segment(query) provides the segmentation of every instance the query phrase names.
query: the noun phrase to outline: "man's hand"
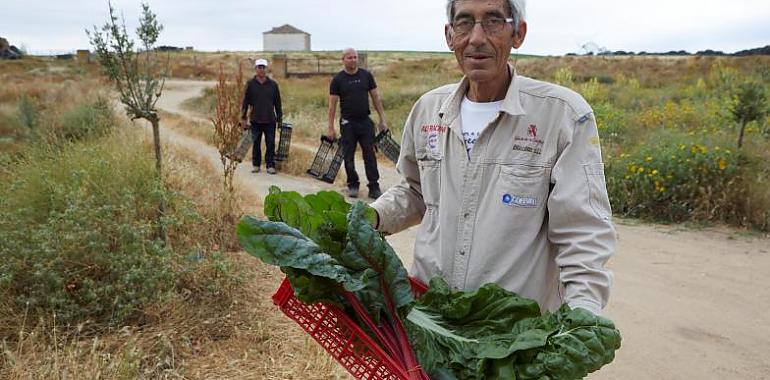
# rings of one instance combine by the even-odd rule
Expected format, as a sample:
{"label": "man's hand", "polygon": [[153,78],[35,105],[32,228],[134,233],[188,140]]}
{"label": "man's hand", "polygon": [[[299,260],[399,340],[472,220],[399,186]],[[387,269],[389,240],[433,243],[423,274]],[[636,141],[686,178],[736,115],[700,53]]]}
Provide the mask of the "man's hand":
{"label": "man's hand", "polygon": [[329,127],[328,126],[326,136],[331,140],[336,140],[336,133],[333,126]]}
{"label": "man's hand", "polygon": [[387,121],[381,120],[378,125],[379,131],[382,132],[386,131],[389,129],[386,122]]}

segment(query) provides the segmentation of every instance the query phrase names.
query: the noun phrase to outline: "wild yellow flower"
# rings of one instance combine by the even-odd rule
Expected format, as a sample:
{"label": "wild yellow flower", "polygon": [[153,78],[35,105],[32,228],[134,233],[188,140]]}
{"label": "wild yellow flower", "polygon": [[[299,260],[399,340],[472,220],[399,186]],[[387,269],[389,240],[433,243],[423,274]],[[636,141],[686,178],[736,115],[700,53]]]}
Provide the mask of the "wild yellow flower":
{"label": "wild yellow flower", "polygon": [[725,170],[727,166],[727,164],[725,160],[721,158],[719,160],[719,169],[721,170]]}
{"label": "wild yellow flower", "polygon": [[657,169],[654,169],[651,174],[653,175],[657,175],[659,173]]}
{"label": "wild yellow flower", "polygon": [[651,162],[653,158],[650,156],[648,156],[644,159],[648,162]]}
{"label": "wild yellow flower", "polygon": [[703,145],[702,144],[699,148],[701,153],[704,154],[707,152],[707,148]]}
{"label": "wild yellow flower", "polygon": [[692,144],[690,150],[692,154],[696,154],[698,149],[698,147],[694,144]]}

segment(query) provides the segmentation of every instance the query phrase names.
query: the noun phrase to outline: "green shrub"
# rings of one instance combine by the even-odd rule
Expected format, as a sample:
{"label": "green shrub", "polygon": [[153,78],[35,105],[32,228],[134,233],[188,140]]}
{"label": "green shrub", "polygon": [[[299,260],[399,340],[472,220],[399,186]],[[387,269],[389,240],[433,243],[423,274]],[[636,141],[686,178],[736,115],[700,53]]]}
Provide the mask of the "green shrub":
{"label": "green shrub", "polygon": [[58,132],[60,136],[70,141],[75,141],[95,137],[102,136],[109,132],[115,123],[114,115],[110,106],[109,101],[103,98],[100,98],[92,102],[81,103],[61,114],[58,119],[59,125]]}
{"label": "green shrub", "polygon": [[30,133],[34,131],[38,125],[39,121],[39,106],[35,100],[23,94],[18,101],[18,116],[20,124],[28,129]]}
{"label": "green shrub", "polygon": [[55,312],[58,323],[72,324],[89,319],[97,322],[118,323],[140,317],[142,308],[162,301],[173,288],[172,253],[155,239],[153,223],[160,193],[153,182],[153,163],[140,144],[109,139],[93,145],[68,144],[60,150],[31,149],[27,156],[3,174],[8,184],[0,193],[0,296],[4,302],[10,302],[18,316],[28,312],[33,316],[50,316]]}
{"label": "green shrub", "polygon": [[630,154],[624,153],[607,161],[607,186],[614,212],[625,217],[636,217],[660,221],[677,222],[698,220],[727,221],[730,217],[735,195],[739,190],[741,158],[726,148],[701,142],[670,136],[665,140],[650,144]]}

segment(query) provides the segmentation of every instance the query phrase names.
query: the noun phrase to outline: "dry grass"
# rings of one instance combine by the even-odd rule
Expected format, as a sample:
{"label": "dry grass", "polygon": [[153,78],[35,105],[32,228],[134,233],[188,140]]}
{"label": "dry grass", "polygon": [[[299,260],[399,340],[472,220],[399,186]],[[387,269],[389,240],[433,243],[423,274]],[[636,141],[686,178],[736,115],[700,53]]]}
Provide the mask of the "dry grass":
{"label": "dry grass", "polygon": [[214,146],[215,142],[214,127],[210,121],[206,120],[194,119],[188,118],[178,114],[161,111],[159,113],[163,127],[168,128],[210,145]]}
{"label": "dry grass", "polygon": [[42,323],[27,333],[20,334],[17,344],[4,343],[2,359],[0,363],[0,378],[11,380],[32,379],[282,379],[345,379],[350,378],[333,360],[292,321],[285,317],[272,303],[269,296],[274,292],[282,276],[277,269],[263,265],[253,258],[242,253],[232,253],[228,258],[243,271],[244,283],[238,290],[238,300],[227,306],[219,304],[191,304],[180,300],[167,308],[157,321],[143,328],[128,327],[97,336],[57,336],[57,328]]}

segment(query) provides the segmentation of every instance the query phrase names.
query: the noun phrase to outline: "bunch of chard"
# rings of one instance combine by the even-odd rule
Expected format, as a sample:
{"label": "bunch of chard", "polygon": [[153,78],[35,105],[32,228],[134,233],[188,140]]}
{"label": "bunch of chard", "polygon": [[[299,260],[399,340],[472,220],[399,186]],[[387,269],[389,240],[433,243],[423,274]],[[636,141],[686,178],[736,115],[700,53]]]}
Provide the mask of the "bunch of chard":
{"label": "bunch of chard", "polygon": [[265,201],[265,213],[269,221],[246,216],[238,226],[238,235],[244,250],[269,264],[279,266],[289,279],[298,299],[306,303],[324,302],[341,308],[384,348],[396,362],[406,369],[410,380],[533,379],[568,380],[581,378],[612,361],[621,341],[620,334],[611,321],[584,310],[564,306],[556,312],[542,314],[538,304],[492,284],[487,284],[474,291],[453,291],[441,277],[431,279],[429,291],[415,300],[404,266],[382,235],[371,226],[376,212],[361,202],[350,206],[339,193],[326,191],[304,196],[273,187]]}

